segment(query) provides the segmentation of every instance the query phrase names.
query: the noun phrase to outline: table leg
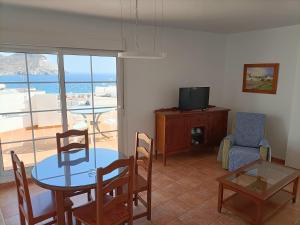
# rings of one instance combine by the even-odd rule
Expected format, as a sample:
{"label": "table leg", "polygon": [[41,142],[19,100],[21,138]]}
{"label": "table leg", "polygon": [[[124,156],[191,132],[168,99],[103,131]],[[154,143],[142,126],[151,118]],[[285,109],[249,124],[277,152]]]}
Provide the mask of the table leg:
{"label": "table leg", "polygon": [[100,113],[96,116],[95,123],[95,127],[99,133],[101,133],[99,125],[100,125],[100,121],[99,121],[101,113]]}
{"label": "table leg", "polygon": [[258,201],[257,203],[256,201],[257,208],[256,223],[256,225],[260,225],[262,224],[263,210],[263,203],[262,201]]}
{"label": "table leg", "polygon": [[102,133],[104,132],[101,132],[100,127],[100,117],[102,114],[103,113],[99,113],[96,117],[95,124],[95,126],[97,130],[100,134],[106,138],[110,138],[106,135]]}
{"label": "table leg", "polygon": [[165,167],[166,165],[166,155],[164,151],[163,156],[163,163]]}
{"label": "table leg", "polygon": [[221,213],[223,198],[223,190],[224,192],[223,184],[219,183],[219,187],[218,202],[218,212]]}
{"label": "table leg", "polygon": [[81,114],[83,117],[85,122],[89,129],[89,122],[87,116],[85,114]]}
{"label": "table leg", "polygon": [[55,191],[55,200],[56,204],[57,218],[57,225],[65,225],[65,221],[64,204],[64,195],[62,191]]}
{"label": "table leg", "polygon": [[297,198],[298,186],[298,182],[299,178],[298,177],[294,180],[293,189],[293,203],[295,203]]}

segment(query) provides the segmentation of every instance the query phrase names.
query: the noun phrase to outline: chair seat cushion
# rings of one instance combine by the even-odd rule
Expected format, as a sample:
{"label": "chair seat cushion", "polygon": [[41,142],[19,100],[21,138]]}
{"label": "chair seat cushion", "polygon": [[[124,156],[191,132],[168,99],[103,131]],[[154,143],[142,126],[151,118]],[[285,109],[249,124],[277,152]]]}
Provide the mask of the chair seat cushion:
{"label": "chair seat cushion", "polygon": [[[92,202],[77,208],[77,209],[74,210],[74,217],[79,220],[86,225],[96,225],[96,216],[97,212],[96,207],[96,202]],[[128,219],[129,215],[126,205],[121,204],[116,207],[104,212],[104,225],[119,224],[120,224],[124,222]],[[109,201],[114,197],[105,194],[104,203]]]}
{"label": "chair seat cushion", "polygon": [[240,146],[232,146],[229,153],[229,171],[233,171],[239,168],[244,165],[259,159],[260,157],[259,148],[246,147]]}
{"label": "chair seat cushion", "polygon": [[[36,221],[42,221],[48,218],[53,217],[56,215],[55,197],[53,192],[47,190],[35,195],[32,195],[31,198],[32,208],[33,212],[33,216]],[[71,210],[73,204],[71,200],[67,197],[65,200],[65,209],[67,210]],[[27,211],[26,207],[24,210]]]}

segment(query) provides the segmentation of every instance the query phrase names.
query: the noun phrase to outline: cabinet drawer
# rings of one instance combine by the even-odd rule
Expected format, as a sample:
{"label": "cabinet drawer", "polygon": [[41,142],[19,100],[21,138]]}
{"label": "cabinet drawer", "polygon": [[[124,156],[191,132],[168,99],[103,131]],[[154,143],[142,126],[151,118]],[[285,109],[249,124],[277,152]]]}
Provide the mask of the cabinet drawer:
{"label": "cabinet drawer", "polygon": [[192,129],[192,127],[197,127],[197,126],[201,127],[202,126],[206,126],[208,123],[208,116],[202,115],[198,116],[190,116],[185,119],[188,121],[189,125]]}

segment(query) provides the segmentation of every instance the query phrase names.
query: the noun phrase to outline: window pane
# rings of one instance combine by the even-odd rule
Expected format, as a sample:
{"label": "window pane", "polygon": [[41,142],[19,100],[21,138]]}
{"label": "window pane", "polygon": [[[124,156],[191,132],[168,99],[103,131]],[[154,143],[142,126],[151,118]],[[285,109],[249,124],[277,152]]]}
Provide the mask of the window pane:
{"label": "window pane", "polygon": [[57,153],[56,138],[51,139],[39,140],[35,141],[36,153],[36,157],[38,162],[48,157]]}
{"label": "window pane", "polygon": [[[0,52],[0,81],[1,83],[10,82],[26,82],[27,80],[27,76],[25,58],[25,54],[23,53]],[[2,84],[0,88],[4,88]]]}
{"label": "window pane", "polygon": [[30,114],[28,113],[21,113],[23,114],[18,114],[0,115],[0,125],[1,123],[0,130],[1,143],[7,142],[23,140],[31,140],[32,138],[31,125],[31,121]]}
{"label": "window pane", "polygon": [[69,55],[68,55],[65,55],[64,58],[65,79],[66,82],[82,82],[82,81],[86,82],[90,82],[91,80],[91,75],[90,70],[91,72],[90,61],[90,56]]}
{"label": "window pane", "polygon": [[27,84],[9,84],[9,85],[1,90],[0,91],[0,105],[1,105],[0,109],[0,113],[20,112],[29,111],[29,106],[28,89]]}
{"label": "window pane", "polygon": [[67,104],[68,109],[81,107],[84,108],[92,107],[92,100],[91,95],[92,91],[92,87],[91,83],[69,83],[64,86],[66,86]]}
{"label": "window pane", "polygon": [[93,81],[116,81],[116,58],[114,57],[108,57],[96,56],[92,56],[93,76]]}
{"label": "window pane", "polygon": [[[60,104],[59,85],[57,84],[30,84],[31,89],[30,90],[31,94],[32,108],[33,111],[42,110],[56,110],[61,109]],[[32,86],[38,86],[39,90],[37,90]],[[52,90],[51,93],[47,91]]]}
{"label": "window pane", "polygon": [[97,148],[106,148],[111,149],[118,150],[118,137],[117,132],[105,132],[107,133],[97,134],[95,135],[96,147]]}
{"label": "window pane", "polygon": [[102,132],[113,131],[117,130],[117,112],[116,108],[96,108],[94,109],[95,115],[95,124],[96,132],[100,133]]}
{"label": "window pane", "polygon": [[58,82],[58,70],[57,59],[57,55],[49,54],[27,54],[28,71],[29,77],[30,82],[54,82],[52,81]]}
{"label": "window pane", "polygon": [[48,94],[55,94],[59,95],[60,94],[60,90],[59,83],[30,83],[30,88],[33,90],[41,92]]}
{"label": "window pane", "polygon": [[55,137],[56,133],[58,132],[62,132],[62,125],[61,112],[57,111],[53,111],[49,112],[39,112],[33,113],[34,129],[34,137],[36,138],[51,137]]}
{"label": "window pane", "polygon": [[68,120],[68,129],[72,129],[83,130],[88,129],[89,134],[90,133],[93,133],[93,118],[92,109],[85,109],[83,110],[69,110],[67,114]]}
{"label": "window pane", "polygon": [[12,169],[12,164],[11,160],[10,151],[14,151],[18,156],[20,159],[20,160],[24,162],[25,166],[33,166],[34,164],[33,142],[32,141],[28,141],[26,142],[22,142],[10,144],[2,144],[1,147],[3,159],[4,170],[8,170]]}
{"label": "window pane", "polygon": [[109,83],[94,83],[94,107],[116,107],[117,105],[117,96],[116,83],[113,84]]}

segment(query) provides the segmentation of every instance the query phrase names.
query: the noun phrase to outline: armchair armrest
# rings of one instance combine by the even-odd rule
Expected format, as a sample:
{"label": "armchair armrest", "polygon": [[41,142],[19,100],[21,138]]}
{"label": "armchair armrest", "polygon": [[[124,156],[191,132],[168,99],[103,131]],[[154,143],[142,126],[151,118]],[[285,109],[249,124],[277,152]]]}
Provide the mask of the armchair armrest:
{"label": "armchair armrest", "polygon": [[218,155],[218,161],[220,161],[222,162],[222,166],[224,169],[228,169],[229,156],[229,152],[234,143],[234,136],[232,135],[227,135],[222,141],[220,145],[220,147]]}
{"label": "armchair armrest", "polygon": [[234,143],[234,135],[232,134],[228,135],[222,140],[228,140],[232,146]]}
{"label": "armchair armrest", "polygon": [[271,161],[271,147],[269,143],[266,139],[262,139],[259,144],[260,153],[260,157],[261,159]]}

